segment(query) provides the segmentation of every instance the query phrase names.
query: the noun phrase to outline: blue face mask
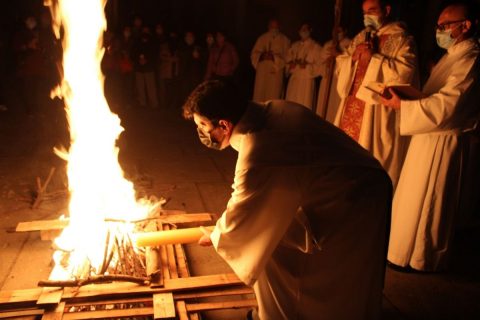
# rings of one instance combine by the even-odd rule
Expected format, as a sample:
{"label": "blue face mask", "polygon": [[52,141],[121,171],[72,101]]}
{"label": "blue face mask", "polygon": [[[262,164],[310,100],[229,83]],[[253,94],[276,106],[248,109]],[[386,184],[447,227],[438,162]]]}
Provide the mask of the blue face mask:
{"label": "blue face mask", "polygon": [[371,27],[376,30],[380,29],[382,22],[379,16],[366,14],[364,16],[364,26],[367,27]]}

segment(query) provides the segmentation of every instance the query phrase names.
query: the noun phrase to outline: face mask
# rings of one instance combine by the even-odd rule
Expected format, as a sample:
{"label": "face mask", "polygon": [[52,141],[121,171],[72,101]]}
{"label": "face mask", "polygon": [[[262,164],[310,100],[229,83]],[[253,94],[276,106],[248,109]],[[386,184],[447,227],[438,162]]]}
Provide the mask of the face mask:
{"label": "face mask", "polygon": [[437,30],[436,33],[436,39],[438,46],[444,49],[448,50],[451,46],[455,44],[456,40],[456,39],[451,36],[452,33],[457,27],[452,29],[443,31]]}
{"label": "face mask", "polygon": [[185,37],[185,43],[190,46],[194,44],[194,38],[192,37]]}
{"label": "face mask", "polygon": [[380,17],[375,15],[370,15],[366,14],[368,15],[364,15],[364,26],[367,27],[371,27],[377,30],[381,27],[382,23],[383,23]]}
{"label": "face mask", "polygon": [[304,40],[308,39],[310,36],[310,32],[308,31],[300,31],[299,34],[301,39]]}
{"label": "face mask", "polygon": [[203,144],[209,148],[217,150],[220,150],[221,148],[221,143],[212,139],[210,132],[205,132],[199,128],[197,128],[197,132],[200,140],[202,144]]}

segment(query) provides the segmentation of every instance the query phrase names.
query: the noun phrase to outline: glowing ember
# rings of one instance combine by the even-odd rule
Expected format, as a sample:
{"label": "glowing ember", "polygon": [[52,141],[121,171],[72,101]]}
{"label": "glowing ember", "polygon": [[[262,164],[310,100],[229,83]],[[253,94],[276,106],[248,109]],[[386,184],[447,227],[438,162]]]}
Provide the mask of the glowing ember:
{"label": "glowing ember", "polygon": [[[64,274],[52,274],[52,278],[63,279],[77,275],[88,260],[88,266],[99,271],[104,260],[106,237],[111,231],[104,219],[119,219],[128,221],[145,217],[150,209],[147,204],[137,203],[133,184],[125,179],[118,161],[118,149],[116,141],[123,130],[117,115],[111,113],[103,92],[104,78],[99,67],[104,53],[102,47],[102,37],[106,27],[106,21],[104,11],[106,0],[59,0],[51,7],[54,23],[54,28],[58,37],[61,33],[59,28],[63,27],[63,47],[64,51],[63,62],[64,77],[60,90],[65,103],[70,130],[71,144],[68,153],[56,152],[68,161],[67,171],[71,198],[69,208],[70,223],[55,243],[61,249],[70,253],[68,263],[62,261]],[[128,232],[133,228],[132,224],[117,224],[115,228],[122,228],[121,232]],[[65,260],[65,256],[58,251],[55,258]],[[58,273],[60,268],[55,268]]]}

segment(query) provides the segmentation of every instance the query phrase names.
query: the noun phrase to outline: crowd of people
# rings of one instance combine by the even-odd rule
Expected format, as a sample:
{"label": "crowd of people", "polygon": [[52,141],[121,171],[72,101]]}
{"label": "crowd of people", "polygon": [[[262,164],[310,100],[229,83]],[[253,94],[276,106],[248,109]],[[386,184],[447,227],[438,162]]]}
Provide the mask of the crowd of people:
{"label": "crowd of people", "polygon": [[227,79],[232,78],[239,64],[239,59],[235,46],[228,41],[225,33],[221,31],[207,33],[202,40],[193,30],[189,30],[180,35],[174,30],[167,31],[161,23],[157,23],[153,29],[146,25],[140,17],[135,17],[132,26],[128,25],[123,28],[121,35],[116,35],[107,31],[104,39],[106,51],[103,61],[103,69],[106,76],[106,94],[110,96],[110,105],[121,105],[127,108],[179,108],[187,96],[202,80],[217,78]]}
{"label": "crowd of people", "polygon": [[[124,26],[120,32],[105,31],[103,38],[105,51],[101,65],[105,78],[105,94],[111,108],[115,111],[139,108],[179,108],[192,89],[204,80],[216,78],[227,79],[232,78],[239,64],[239,58],[235,46],[229,42],[226,33],[222,31],[215,31],[202,36],[189,29],[181,34],[174,30],[166,30],[162,23],[147,26],[140,16],[136,16],[131,23]],[[51,89],[60,81],[62,53],[61,41],[53,35],[50,14],[47,10],[39,16],[29,15],[24,18],[23,23],[13,36],[12,41],[2,41],[2,53],[6,53],[11,58],[2,60],[3,65],[9,60],[13,62],[13,74],[19,92],[18,96],[25,100],[18,104],[29,114],[36,113],[43,100],[49,99]],[[2,111],[7,111],[8,107],[6,101],[0,101]]]}

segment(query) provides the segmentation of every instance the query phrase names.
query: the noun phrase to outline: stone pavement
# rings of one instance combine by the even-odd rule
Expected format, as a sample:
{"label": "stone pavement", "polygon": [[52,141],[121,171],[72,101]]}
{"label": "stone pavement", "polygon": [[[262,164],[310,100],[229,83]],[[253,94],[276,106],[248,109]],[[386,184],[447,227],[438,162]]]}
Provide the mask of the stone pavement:
{"label": "stone pavement", "polygon": [[[139,175],[148,177],[154,182],[146,193],[170,199],[165,209],[180,209],[189,212],[209,212],[221,214],[230,195],[236,155],[232,149],[220,152],[207,149],[199,143],[193,123],[181,119],[179,110],[131,110],[120,115],[126,130],[119,141],[121,165],[129,176]],[[34,188],[36,176],[46,176],[52,164],[60,168],[52,181],[51,189],[63,187],[62,162],[51,153],[51,135],[37,136],[27,129],[32,124],[24,124],[29,120],[17,115],[1,114],[0,122],[0,290],[33,288],[38,280],[47,278],[51,268],[52,249],[50,243],[41,241],[38,234],[20,234],[12,232],[18,222],[42,219],[55,219],[66,209],[66,199],[43,203],[37,210],[31,210],[26,199]],[[404,273],[387,268],[384,299],[384,320],[412,319],[480,319],[480,256],[479,225],[458,232],[451,272],[439,274]],[[217,256],[213,249],[190,244],[187,249],[190,267],[195,275],[213,274],[230,271],[228,266]],[[246,311],[240,310],[231,312],[212,312],[207,315],[207,319],[243,319]],[[23,141],[21,146],[5,147]]]}

